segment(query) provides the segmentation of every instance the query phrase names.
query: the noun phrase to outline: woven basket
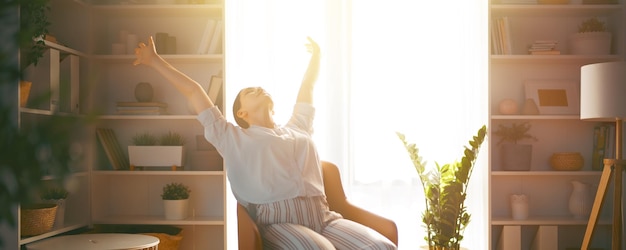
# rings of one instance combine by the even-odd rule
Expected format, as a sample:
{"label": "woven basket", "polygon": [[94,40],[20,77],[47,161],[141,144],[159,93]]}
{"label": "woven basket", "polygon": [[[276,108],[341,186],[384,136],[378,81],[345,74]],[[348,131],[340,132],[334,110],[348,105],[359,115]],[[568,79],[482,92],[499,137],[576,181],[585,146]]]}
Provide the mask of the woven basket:
{"label": "woven basket", "polygon": [[584,160],[581,154],[577,152],[564,152],[562,153],[555,153],[551,156],[550,161],[551,165],[554,170],[565,171],[574,171],[582,169],[584,162]]}
{"label": "woven basket", "polygon": [[158,249],[161,250],[178,250],[180,246],[180,243],[183,237],[182,236],[182,230],[176,235],[172,235],[164,233],[141,233],[144,235],[148,235],[156,237],[159,239]]}
{"label": "woven basket", "polygon": [[30,205],[21,206],[20,211],[21,215],[20,220],[20,233],[22,237],[27,236],[33,236],[42,234],[50,231],[54,224],[56,215],[57,205],[55,204],[34,204]]}

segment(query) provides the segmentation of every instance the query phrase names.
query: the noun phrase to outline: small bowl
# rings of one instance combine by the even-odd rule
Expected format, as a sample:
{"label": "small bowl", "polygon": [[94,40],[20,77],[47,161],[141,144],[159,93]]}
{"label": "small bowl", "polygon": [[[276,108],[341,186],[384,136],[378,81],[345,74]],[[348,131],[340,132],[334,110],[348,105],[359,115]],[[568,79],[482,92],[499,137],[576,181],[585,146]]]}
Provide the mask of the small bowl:
{"label": "small bowl", "polygon": [[577,152],[558,152],[551,155],[550,162],[552,169],[560,171],[574,171],[582,169],[584,164],[584,160],[581,154]]}

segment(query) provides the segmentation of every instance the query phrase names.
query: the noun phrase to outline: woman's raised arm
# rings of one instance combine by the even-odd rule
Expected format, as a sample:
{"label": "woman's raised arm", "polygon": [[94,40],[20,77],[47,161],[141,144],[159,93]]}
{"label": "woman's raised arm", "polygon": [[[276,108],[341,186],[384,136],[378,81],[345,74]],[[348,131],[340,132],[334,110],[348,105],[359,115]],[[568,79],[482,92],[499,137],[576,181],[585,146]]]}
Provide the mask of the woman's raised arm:
{"label": "woman's raised arm", "polygon": [[139,47],[135,49],[136,59],[133,64],[136,65],[143,64],[151,67],[161,74],[163,76],[183,94],[197,113],[214,106],[214,104],[210,99],[200,84],[175,68],[167,62],[159,55],[156,52],[153,39],[154,38],[150,37],[147,45],[143,42],[139,44]]}
{"label": "woman's raised arm", "polygon": [[320,62],[320,49],[318,45],[314,40],[309,37],[307,37],[309,44],[306,45],[307,49],[311,54],[311,56],[308,67],[304,75],[299,92],[297,98],[297,102],[302,103],[313,103],[313,89],[316,81],[318,77]]}

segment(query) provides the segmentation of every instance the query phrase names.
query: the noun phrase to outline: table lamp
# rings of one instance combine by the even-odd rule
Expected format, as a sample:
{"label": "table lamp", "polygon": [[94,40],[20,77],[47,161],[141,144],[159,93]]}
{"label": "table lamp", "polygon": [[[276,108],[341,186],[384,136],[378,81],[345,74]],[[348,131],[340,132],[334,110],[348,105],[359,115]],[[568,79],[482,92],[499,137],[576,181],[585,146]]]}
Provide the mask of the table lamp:
{"label": "table lamp", "polygon": [[626,62],[606,62],[581,66],[580,115],[580,120],[611,122],[615,122],[615,159],[604,159],[604,166],[594,202],[585,233],[581,249],[588,249],[593,233],[611,177],[614,177],[614,185],[612,219],[612,250],[621,250],[622,240],[622,172],[626,163],[622,158],[622,147],[623,121],[626,117]]}

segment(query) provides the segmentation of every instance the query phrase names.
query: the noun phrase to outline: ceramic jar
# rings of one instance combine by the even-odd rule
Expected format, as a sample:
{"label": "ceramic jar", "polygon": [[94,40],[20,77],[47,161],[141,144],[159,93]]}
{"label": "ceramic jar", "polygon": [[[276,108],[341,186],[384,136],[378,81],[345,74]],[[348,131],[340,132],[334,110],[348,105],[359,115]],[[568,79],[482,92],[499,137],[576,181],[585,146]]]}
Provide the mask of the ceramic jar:
{"label": "ceramic jar", "polygon": [[153,97],[153,89],[150,83],[146,82],[141,82],[136,85],[134,93],[135,97],[138,102],[151,102]]}
{"label": "ceramic jar", "polygon": [[511,207],[512,217],[515,220],[523,220],[528,218],[529,213],[528,200],[528,196],[524,194],[514,194],[510,196],[510,203]]}
{"label": "ceramic jar", "polygon": [[589,216],[591,209],[593,200],[591,195],[590,190],[589,184],[579,181],[571,181],[572,187],[572,191],[569,200],[569,211],[575,218],[579,219],[583,219]]}

